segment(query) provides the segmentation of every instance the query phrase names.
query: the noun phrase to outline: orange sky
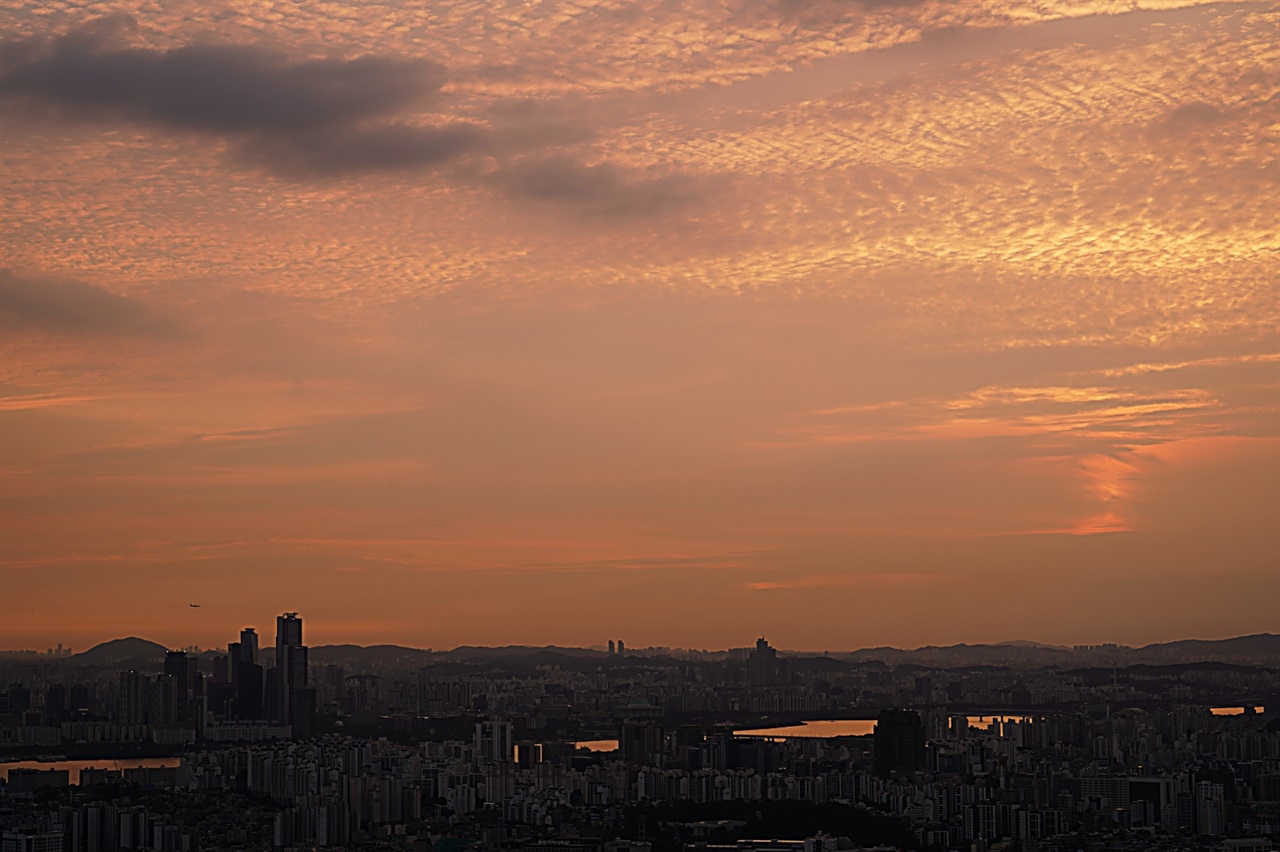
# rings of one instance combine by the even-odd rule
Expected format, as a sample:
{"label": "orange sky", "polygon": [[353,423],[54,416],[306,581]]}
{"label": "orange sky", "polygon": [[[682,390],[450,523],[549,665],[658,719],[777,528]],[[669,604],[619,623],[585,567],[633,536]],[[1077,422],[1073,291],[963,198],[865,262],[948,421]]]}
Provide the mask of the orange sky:
{"label": "orange sky", "polygon": [[543,3],[30,2],[0,4],[3,202],[0,206],[0,647],[79,647],[130,633],[173,645],[223,645],[245,624],[269,634],[275,613],[300,611],[310,644],[391,642],[429,647],[516,643],[742,646],[763,633],[780,648],[815,649],[1007,640],[1138,643],[1280,630],[1280,302],[1278,284],[1280,5],[1131,1]]}

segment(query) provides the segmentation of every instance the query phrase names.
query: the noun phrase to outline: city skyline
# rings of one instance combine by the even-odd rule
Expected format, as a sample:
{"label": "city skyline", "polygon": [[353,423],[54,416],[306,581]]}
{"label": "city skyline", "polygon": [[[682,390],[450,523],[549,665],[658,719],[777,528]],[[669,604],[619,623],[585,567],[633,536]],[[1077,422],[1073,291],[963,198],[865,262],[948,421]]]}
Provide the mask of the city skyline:
{"label": "city skyline", "polygon": [[[468,644],[447,644],[436,647],[408,645],[394,642],[362,644],[340,641],[324,641],[307,647],[332,648],[348,647],[369,650],[392,648],[441,654],[467,650],[546,650],[591,651],[611,656],[630,653],[642,656],[660,655],[664,652],[699,654],[742,654],[760,648],[762,642],[770,652],[801,655],[866,653],[885,650],[903,653],[961,650],[966,648],[1026,651],[1104,653],[1110,649],[1121,651],[1140,651],[1163,648],[1189,642],[1213,643],[1276,638],[1277,634],[1261,633],[1210,637],[1186,637],[1142,645],[1108,641],[1104,642],[1060,644],[1039,642],[1023,638],[974,643],[963,642],[900,647],[892,645],[809,648],[769,645],[766,637],[756,637],[746,644],[701,647],[661,644],[627,645],[625,639],[612,639],[588,644],[561,644],[511,643],[500,645]],[[75,647],[61,643],[43,650],[32,648],[0,648],[0,655],[32,655],[37,658],[63,659],[121,642],[139,641],[174,651],[198,654],[215,654],[229,651],[226,643],[205,645],[156,642],[154,638],[129,635],[113,637],[90,643],[87,647]],[[255,644],[246,659],[250,662],[258,662],[259,653]],[[243,645],[246,633],[252,635],[256,628],[247,626],[241,632],[241,643],[231,643]],[[230,655],[234,660],[237,652],[233,650]]]}
{"label": "city skyline", "polygon": [[[149,644],[81,661],[35,661],[0,655],[0,773],[5,841],[33,848],[94,852],[133,848],[363,848],[407,852],[448,839],[474,848],[611,852],[706,849],[710,837],[727,849],[769,846],[960,851],[996,841],[1020,849],[1270,850],[1279,836],[1272,817],[1280,797],[1277,645],[1280,635],[1128,657],[1124,666],[1103,646],[1064,658],[1029,655],[972,658],[779,655],[764,636],[728,655],[632,655],[622,639],[609,639],[607,655],[505,653],[488,648],[461,655],[358,653],[352,647],[307,648],[301,612],[276,616],[280,666],[256,662],[259,636],[249,627],[223,648],[197,656]],[[305,681],[290,684],[287,674],[300,658]]]}
{"label": "city skyline", "polygon": [[1135,644],[1280,632],[1280,280],[1280,151],[1275,144],[1277,7],[1261,2],[841,2],[373,4],[96,2],[92,7],[0,0],[4,204],[0,209],[0,647],[82,647],[122,635],[205,646],[289,611],[306,614],[310,644],[587,645],[622,636],[629,646],[734,647],[763,635],[796,651],[1005,641]]}

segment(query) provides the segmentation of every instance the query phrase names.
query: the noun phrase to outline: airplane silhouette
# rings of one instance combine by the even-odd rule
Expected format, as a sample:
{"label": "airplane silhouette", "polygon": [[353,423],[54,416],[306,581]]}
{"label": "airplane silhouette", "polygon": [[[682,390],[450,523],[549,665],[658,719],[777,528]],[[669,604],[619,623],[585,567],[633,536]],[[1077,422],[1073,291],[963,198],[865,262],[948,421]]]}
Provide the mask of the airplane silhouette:
{"label": "airplane silhouette", "polygon": [[190,605],[189,603],[189,607],[195,608],[199,608],[201,606],[198,604],[191,603]]}

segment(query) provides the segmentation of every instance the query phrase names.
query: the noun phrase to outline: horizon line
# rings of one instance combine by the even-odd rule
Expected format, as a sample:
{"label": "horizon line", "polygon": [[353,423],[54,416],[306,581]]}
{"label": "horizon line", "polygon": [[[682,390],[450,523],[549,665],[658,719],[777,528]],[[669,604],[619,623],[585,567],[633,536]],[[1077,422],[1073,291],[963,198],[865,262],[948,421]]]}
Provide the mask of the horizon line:
{"label": "horizon line", "polygon": [[[780,653],[794,655],[823,656],[878,651],[894,651],[905,653],[962,648],[993,648],[1077,652],[1112,649],[1133,651],[1186,642],[1227,642],[1237,640],[1280,636],[1276,633],[1262,631],[1214,638],[1186,637],[1136,645],[1117,642],[1083,642],[1070,644],[1050,643],[1024,639],[1015,639],[992,642],[956,642],[949,644],[931,643],[909,648],[890,645],[877,645],[843,649],[807,649],[770,646]],[[376,648],[393,648],[435,654],[448,654],[467,649],[498,651],[508,649],[589,651],[608,655],[607,645],[515,644],[482,645],[465,643],[448,648],[420,647],[389,642],[377,642],[363,645],[352,642],[328,642],[307,646],[313,649],[320,648],[351,647],[366,650]],[[0,655],[22,655],[51,656],[62,659],[78,656],[108,644],[133,640],[149,643],[171,651],[196,648],[200,654],[224,650],[226,645],[202,646],[196,643],[176,647],[135,635],[128,635],[102,640],[79,652],[61,643],[43,650],[32,648],[0,648]],[[669,645],[626,646],[619,656],[634,653],[676,652],[704,654],[720,654],[751,650],[755,645],[709,648]],[[261,649],[263,653],[275,650],[268,644]],[[61,656],[50,653],[56,650],[66,652]]]}

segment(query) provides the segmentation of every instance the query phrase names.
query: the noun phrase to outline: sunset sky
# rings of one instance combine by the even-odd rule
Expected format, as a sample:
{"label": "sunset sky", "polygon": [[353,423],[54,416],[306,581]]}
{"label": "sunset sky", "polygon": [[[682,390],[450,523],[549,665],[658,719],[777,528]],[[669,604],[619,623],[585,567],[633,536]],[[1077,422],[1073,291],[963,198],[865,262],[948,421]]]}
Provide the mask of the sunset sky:
{"label": "sunset sky", "polygon": [[5,0],[0,7],[0,245],[0,648],[42,648],[136,635],[171,645],[223,645],[248,624],[270,638],[276,613],[300,611],[308,643],[509,644],[744,646],[763,634],[780,648],[820,650],[1010,640],[1134,643],[1280,630],[1280,5],[1160,0],[413,2]]}

